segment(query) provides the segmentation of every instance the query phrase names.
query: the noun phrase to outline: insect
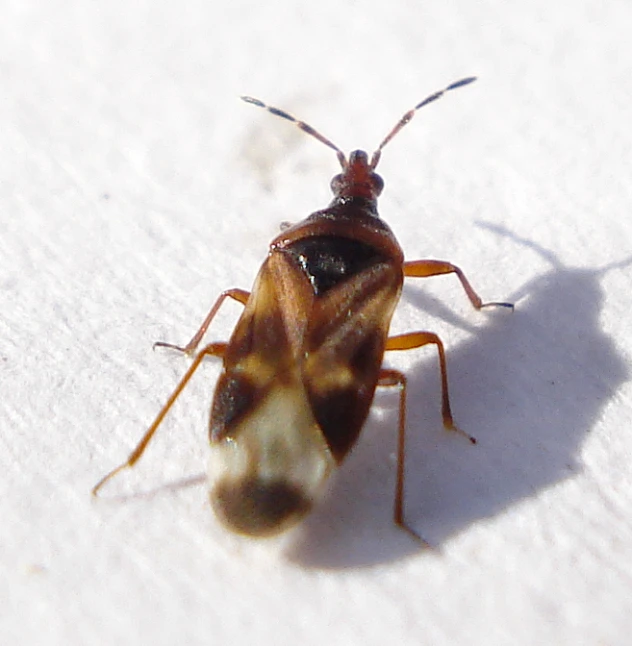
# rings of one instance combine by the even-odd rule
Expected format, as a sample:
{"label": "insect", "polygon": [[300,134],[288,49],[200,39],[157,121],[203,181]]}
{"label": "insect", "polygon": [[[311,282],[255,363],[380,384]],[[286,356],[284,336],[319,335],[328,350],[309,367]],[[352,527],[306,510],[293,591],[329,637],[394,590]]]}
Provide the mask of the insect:
{"label": "insect", "polygon": [[[218,518],[230,530],[256,538],[280,533],[301,520],[312,508],[328,476],[344,459],[356,442],[367,417],[377,386],[399,388],[399,411],[394,522],[415,537],[424,540],[406,522],[404,512],[406,400],[407,379],[402,372],[382,367],[384,353],[434,345],[439,355],[443,426],[476,441],[456,426],[450,406],[444,345],[436,333],[419,331],[389,337],[390,321],[400,296],[404,278],[455,274],[476,310],[493,305],[512,307],[509,303],[483,303],[459,268],[448,262],[433,260],[406,261],[391,228],[378,216],[377,201],[385,183],[375,172],[384,146],[412,119],[416,111],[451,91],[475,81],[474,76],[456,82],[424,99],[399,120],[369,159],[365,151],[355,150],[347,157],[337,146],[310,126],[287,113],[248,96],[241,99],[289,121],[336,152],[342,171],[330,181],[334,198],[328,207],[285,229],[273,240],[250,293],[234,288],[222,293],[189,343],[183,347],[161,342],[155,344],[194,356],[193,362],[128,459],[101,479],[93,490],[94,495],[114,476],[138,461],[171,407],[206,356],[220,358],[223,364],[211,407],[209,434],[214,456],[210,476],[210,500]],[[215,315],[228,297],[245,306],[228,343],[212,342],[197,351]]]}

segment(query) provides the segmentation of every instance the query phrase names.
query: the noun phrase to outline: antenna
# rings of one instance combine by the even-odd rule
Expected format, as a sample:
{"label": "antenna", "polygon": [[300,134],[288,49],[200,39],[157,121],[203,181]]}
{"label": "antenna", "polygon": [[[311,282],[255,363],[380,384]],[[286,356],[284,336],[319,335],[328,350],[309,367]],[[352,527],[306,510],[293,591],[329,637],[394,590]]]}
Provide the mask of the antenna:
{"label": "antenna", "polygon": [[[427,97],[410,110],[406,112],[380,144],[371,157],[370,169],[374,169],[377,165],[381,156],[381,151],[385,146],[406,124],[410,122],[417,111],[421,108],[439,99],[447,92],[467,85],[475,81],[477,77],[468,77],[454,82],[443,89],[432,94]],[[278,108],[266,104],[259,99],[248,96],[240,96],[242,100],[248,103],[264,109],[274,115],[290,121],[303,131],[335,151],[339,162],[343,170],[347,170],[347,161],[344,153],[330,140],[321,134],[308,124],[295,118],[290,114]]]}
{"label": "antenna", "polygon": [[248,96],[239,97],[244,101],[266,110],[272,114],[287,120],[293,123],[307,134],[312,136],[330,148],[336,151],[338,160],[343,170],[347,168],[347,163],[345,155],[336,145],[305,122],[299,120],[285,111],[268,105],[258,99]]}
{"label": "antenna", "polygon": [[407,124],[411,121],[416,112],[421,108],[439,99],[447,92],[467,85],[475,81],[477,77],[468,77],[455,82],[443,89],[432,94],[427,97],[406,113],[402,117],[380,144],[372,156],[370,166],[373,170],[377,165],[380,158],[382,149]]}

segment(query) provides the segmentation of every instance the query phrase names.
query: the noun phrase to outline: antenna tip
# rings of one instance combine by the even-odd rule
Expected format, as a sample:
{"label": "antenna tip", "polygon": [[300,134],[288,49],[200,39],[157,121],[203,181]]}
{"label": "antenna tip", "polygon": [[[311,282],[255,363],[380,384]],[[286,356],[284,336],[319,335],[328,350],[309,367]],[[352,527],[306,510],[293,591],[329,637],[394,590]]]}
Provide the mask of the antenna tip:
{"label": "antenna tip", "polygon": [[455,82],[448,86],[447,90],[450,90],[465,86],[477,80],[477,76],[470,76],[472,77],[467,77],[458,81]]}
{"label": "antenna tip", "polygon": [[243,95],[239,97],[241,98],[240,99],[247,103],[253,104],[260,107],[264,107],[264,104],[259,100],[249,96]]}

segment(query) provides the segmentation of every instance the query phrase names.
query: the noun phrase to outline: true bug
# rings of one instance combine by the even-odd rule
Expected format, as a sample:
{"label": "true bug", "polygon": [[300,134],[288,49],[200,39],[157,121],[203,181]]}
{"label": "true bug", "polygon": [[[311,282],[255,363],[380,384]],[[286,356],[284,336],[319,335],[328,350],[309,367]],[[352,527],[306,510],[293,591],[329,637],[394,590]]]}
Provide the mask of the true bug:
{"label": "true bug", "polygon": [[[251,292],[233,288],[222,293],[189,343],[185,347],[156,343],[195,356],[191,365],[127,461],[106,475],[93,489],[94,494],[114,475],[138,461],[163,419],[205,357],[220,357],[224,365],[215,390],[210,419],[210,440],[217,457],[210,498],[218,518],[232,531],[255,537],[271,536],[288,528],[308,514],[325,480],[355,444],[369,411],[377,385],[399,387],[399,423],[394,523],[420,538],[404,519],[404,485],[406,378],[401,371],[381,368],[384,351],[405,350],[432,344],[437,347],[441,377],[443,423],[446,429],[458,431],[475,442],[455,425],[450,407],[444,347],[438,335],[424,330],[388,337],[391,318],[400,296],[404,277],[424,277],[455,273],[476,310],[489,305],[513,306],[507,303],[483,303],[459,268],[448,262],[433,260],[404,261],[403,252],[389,227],[378,217],[377,202],[384,180],[374,172],[384,146],[411,120],[416,111],[450,91],[475,81],[471,76],[429,96],[405,114],[379,145],[369,161],[366,151],[356,150],[347,158],[337,146],[305,123],[283,111],[246,96],[241,99],[292,122],[336,152],[342,171],[330,181],[334,198],[330,205],[283,231],[272,242]],[[245,306],[228,343],[211,343],[196,351],[224,299],[232,298]]]}

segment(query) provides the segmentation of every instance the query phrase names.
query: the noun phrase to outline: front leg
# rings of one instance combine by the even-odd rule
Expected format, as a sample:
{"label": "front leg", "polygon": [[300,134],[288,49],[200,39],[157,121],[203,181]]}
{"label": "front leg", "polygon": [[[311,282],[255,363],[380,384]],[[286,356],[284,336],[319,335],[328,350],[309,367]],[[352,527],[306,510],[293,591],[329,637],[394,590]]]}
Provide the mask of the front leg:
{"label": "front leg", "polygon": [[184,346],[179,346],[164,342],[156,342],[153,347],[163,347],[173,349],[184,353],[190,356],[194,354],[198,346],[211,323],[225,299],[229,297],[244,305],[245,305],[251,293],[241,289],[235,288],[224,291],[218,298],[212,307],[198,330],[190,341]]}
{"label": "front leg", "polygon": [[487,307],[495,306],[509,308],[513,310],[514,307],[512,303],[502,302],[493,302],[483,303],[481,299],[472,287],[461,269],[451,263],[445,261],[431,260],[417,260],[404,262],[403,268],[404,276],[411,277],[430,277],[439,275],[452,273],[456,274],[474,308],[478,310]]}

